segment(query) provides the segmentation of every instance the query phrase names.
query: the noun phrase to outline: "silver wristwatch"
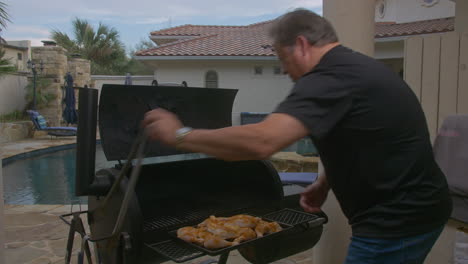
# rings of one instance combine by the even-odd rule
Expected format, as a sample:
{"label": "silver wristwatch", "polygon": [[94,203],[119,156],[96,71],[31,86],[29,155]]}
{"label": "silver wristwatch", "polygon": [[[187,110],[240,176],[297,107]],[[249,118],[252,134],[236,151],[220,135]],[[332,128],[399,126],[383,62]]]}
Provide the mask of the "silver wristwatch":
{"label": "silver wristwatch", "polygon": [[184,137],[193,131],[193,128],[189,127],[183,127],[175,131],[176,142],[176,146],[183,142]]}

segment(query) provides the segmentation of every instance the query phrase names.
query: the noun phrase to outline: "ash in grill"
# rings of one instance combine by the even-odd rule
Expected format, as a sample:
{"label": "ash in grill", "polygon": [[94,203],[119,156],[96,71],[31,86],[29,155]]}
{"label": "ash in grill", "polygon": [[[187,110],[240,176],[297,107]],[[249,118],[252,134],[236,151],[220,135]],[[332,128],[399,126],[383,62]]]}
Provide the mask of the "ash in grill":
{"label": "ash in grill", "polygon": [[[101,91],[99,106],[99,127],[102,146],[107,159],[116,162],[116,167],[94,172],[97,117],[97,89],[80,89],[77,149],[76,195],[88,197],[88,211],[79,212],[63,215],[62,219],[71,226],[65,261],[69,262],[75,231],[84,238],[78,258],[80,264],[85,256],[91,261],[88,241],[95,242],[97,263],[159,263],[169,260],[183,262],[205,255],[221,255],[217,263],[226,263],[230,251],[237,249],[246,260],[252,263],[268,263],[295,254],[313,247],[320,238],[324,224],[327,220],[325,214],[307,214],[298,207],[299,191],[284,193],[285,186],[281,182],[277,172],[268,161],[248,161],[228,162],[201,155],[183,153],[155,142],[146,142],[139,125],[146,112],[157,107],[161,107],[176,113],[185,125],[196,128],[219,128],[231,125],[231,110],[237,90],[180,87],[104,85]],[[282,225],[282,231],[240,243],[234,246],[211,251],[180,240],[173,233],[182,226],[196,225],[211,215],[220,216],[231,216],[236,214],[248,214],[258,216],[268,221],[276,221]],[[87,215],[91,234],[86,233],[80,218],[81,213]]]}

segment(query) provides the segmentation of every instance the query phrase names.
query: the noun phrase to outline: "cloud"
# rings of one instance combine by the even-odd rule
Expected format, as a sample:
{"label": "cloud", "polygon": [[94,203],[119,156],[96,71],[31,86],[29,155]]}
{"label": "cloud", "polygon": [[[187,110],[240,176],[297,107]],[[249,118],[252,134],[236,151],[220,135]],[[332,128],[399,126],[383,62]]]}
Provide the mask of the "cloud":
{"label": "cloud", "polygon": [[[157,18],[145,18],[134,21],[132,21],[132,23],[139,24],[158,24],[167,23],[171,19],[167,17],[159,17]],[[130,23],[130,21],[127,21],[127,23]]]}
{"label": "cloud", "polygon": [[51,32],[47,29],[43,27],[37,26],[28,26],[16,25],[12,24],[14,25],[9,25],[5,31],[7,33],[13,35],[18,34],[22,34],[22,35],[26,34],[38,36],[49,36]]}
{"label": "cloud", "polygon": [[6,40],[11,41],[15,41],[26,40],[30,40],[31,42],[31,46],[43,46],[42,40],[46,40],[48,38],[27,38],[29,39],[21,38],[9,38]]}

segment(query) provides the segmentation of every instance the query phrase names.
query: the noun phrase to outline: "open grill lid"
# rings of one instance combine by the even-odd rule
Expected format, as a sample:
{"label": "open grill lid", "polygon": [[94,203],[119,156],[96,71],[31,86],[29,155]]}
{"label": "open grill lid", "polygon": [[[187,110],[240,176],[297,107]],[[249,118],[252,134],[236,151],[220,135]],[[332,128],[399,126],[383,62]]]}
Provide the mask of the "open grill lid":
{"label": "open grill lid", "polygon": [[[160,107],[175,113],[180,118],[184,125],[195,128],[216,129],[232,125],[232,107],[237,91],[236,89],[205,88],[125,85],[104,84],[101,90],[99,106],[99,127],[102,146],[107,160],[124,160],[128,157],[132,144],[136,138],[145,113],[152,109]],[[181,154],[182,152],[156,142],[151,142],[147,149],[145,157],[151,157]]]}

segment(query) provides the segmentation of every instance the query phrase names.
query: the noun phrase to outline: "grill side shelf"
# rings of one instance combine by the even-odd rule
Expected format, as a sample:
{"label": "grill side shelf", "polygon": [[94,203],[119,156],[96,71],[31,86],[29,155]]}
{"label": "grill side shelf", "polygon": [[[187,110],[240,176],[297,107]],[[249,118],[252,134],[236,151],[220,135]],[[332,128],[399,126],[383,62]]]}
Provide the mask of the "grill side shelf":
{"label": "grill side shelf", "polygon": [[146,246],[154,250],[165,257],[179,263],[194,259],[206,254],[197,250],[192,247],[185,245],[174,240],[168,240],[162,242],[151,244],[146,244]]}
{"label": "grill side shelf", "polygon": [[270,221],[275,221],[281,224],[284,224],[292,226],[296,226],[304,224],[307,224],[309,229],[310,228],[326,223],[328,220],[326,215],[320,216],[316,214],[312,214],[305,212],[303,212],[288,208],[284,208],[284,209],[267,214],[262,217],[264,219]]}

